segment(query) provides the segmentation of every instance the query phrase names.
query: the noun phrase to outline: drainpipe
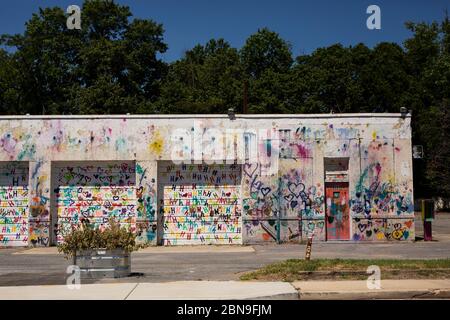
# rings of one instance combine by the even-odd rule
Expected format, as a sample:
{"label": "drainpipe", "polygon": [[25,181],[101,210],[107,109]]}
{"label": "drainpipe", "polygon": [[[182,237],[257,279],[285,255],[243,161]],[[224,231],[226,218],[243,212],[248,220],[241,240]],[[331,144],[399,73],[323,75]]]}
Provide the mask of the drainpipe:
{"label": "drainpipe", "polygon": [[281,180],[278,176],[278,188],[277,192],[278,200],[278,206],[277,225],[277,243],[280,244],[281,244],[281,217],[280,219],[281,213],[281,200],[280,202],[281,196],[281,190],[280,185],[281,187],[280,180]]}

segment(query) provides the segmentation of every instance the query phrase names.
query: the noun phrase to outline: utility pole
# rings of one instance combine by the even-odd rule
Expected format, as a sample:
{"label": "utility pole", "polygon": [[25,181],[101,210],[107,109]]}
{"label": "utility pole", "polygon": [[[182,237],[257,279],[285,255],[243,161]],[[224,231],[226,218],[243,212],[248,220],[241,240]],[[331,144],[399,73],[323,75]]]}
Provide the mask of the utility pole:
{"label": "utility pole", "polygon": [[243,97],[243,114],[247,114],[248,112],[248,80],[246,79],[244,80]]}

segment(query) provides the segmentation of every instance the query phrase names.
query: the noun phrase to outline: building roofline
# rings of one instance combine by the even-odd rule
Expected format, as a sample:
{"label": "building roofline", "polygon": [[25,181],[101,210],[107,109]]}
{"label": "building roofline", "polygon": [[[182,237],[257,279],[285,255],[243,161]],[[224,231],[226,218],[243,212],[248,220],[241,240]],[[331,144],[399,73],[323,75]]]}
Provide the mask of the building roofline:
{"label": "building roofline", "polygon": [[[61,119],[72,120],[87,119],[91,120],[96,119],[227,119],[229,118],[227,114],[202,114],[198,115],[194,114],[157,114],[144,114],[140,115],[136,114],[128,114],[124,115],[10,115],[0,116],[0,120],[54,120]],[[235,119],[287,119],[318,119],[341,118],[398,118],[402,117],[402,113],[337,113],[333,114],[236,114]],[[407,113],[406,117],[411,119],[411,114]]]}

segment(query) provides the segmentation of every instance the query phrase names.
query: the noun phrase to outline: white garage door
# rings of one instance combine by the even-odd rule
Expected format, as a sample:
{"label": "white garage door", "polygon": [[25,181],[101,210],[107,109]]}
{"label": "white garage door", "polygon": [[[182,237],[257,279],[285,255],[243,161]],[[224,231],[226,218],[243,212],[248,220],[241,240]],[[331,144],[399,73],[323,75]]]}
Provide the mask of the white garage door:
{"label": "white garage door", "polygon": [[57,186],[55,194],[58,224],[56,230],[61,230],[57,234],[58,244],[63,240],[63,233],[77,226],[83,221],[87,222],[97,228],[101,229],[107,226],[109,218],[113,218],[123,226],[129,227],[134,231],[136,226],[136,216],[137,202],[135,182],[135,168],[133,162],[86,162],[70,163],[55,163],[53,170],[53,185]]}
{"label": "white garage door", "polygon": [[162,240],[164,245],[218,244],[242,244],[242,229],[241,182],[241,167],[237,165],[174,165],[169,162],[162,162],[159,166],[159,174],[158,179],[160,203],[163,209],[163,233]]}
{"label": "white garage door", "polygon": [[28,200],[28,163],[18,162],[0,162],[0,247],[7,247],[28,246],[29,225]]}

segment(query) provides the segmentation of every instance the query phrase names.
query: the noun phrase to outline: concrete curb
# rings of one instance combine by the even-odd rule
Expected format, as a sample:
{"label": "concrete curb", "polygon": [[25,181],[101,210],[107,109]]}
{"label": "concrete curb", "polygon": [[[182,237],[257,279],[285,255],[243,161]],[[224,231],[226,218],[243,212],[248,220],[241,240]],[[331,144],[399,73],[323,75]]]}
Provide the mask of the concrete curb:
{"label": "concrete curb", "polygon": [[450,280],[445,279],[435,280],[424,280],[413,279],[409,280],[381,280],[381,289],[368,289],[366,281],[297,281],[292,284],[299,292],[299,298],[306,300],[327,300],[331,299],[342,300],[357,300],[380,299],[450,299]]}
{"label": "concrete curb", "polygon": [[450,290],[412,290],[408,291],[392,291],[370,292],[360,292],[356,291],[352,292],[338,292],[340,291],[332,292],[299,292],[299,299],[302,300],[362,300],[385,299],[450,299]]}

